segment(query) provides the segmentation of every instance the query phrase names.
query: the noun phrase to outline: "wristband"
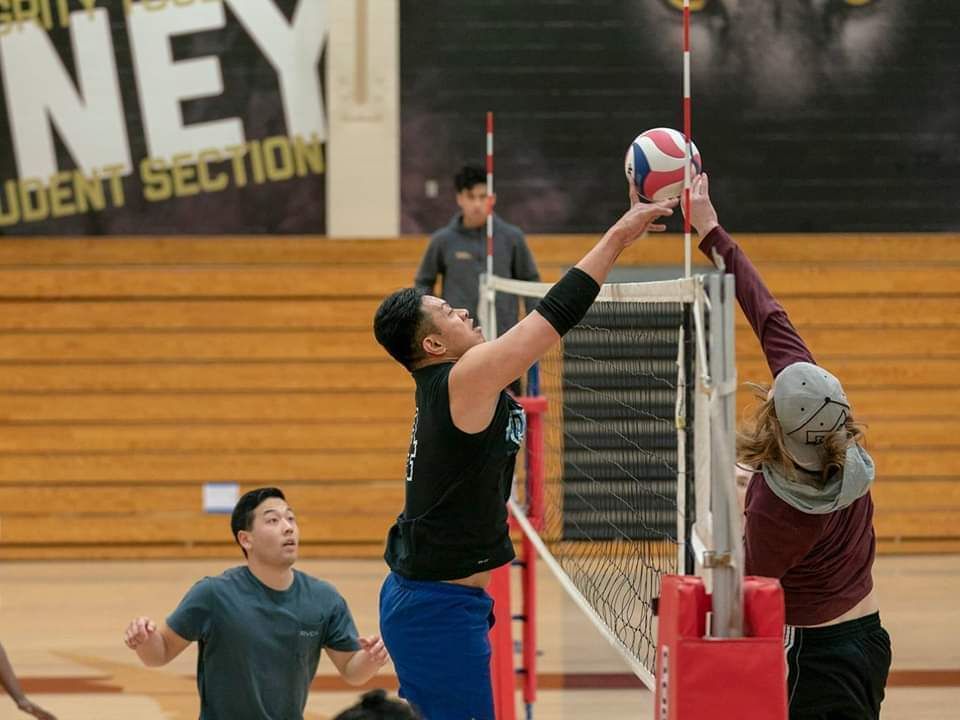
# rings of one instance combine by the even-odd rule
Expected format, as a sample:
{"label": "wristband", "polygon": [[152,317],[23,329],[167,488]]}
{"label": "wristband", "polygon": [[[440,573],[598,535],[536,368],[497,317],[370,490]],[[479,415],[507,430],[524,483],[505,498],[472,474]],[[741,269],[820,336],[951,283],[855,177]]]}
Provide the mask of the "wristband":
{"label": "wristband", "polygon": [[557,282],[543,298],[536,308],[537,312],[551,324],[560,336],[564,335],[582,320],[598,295],[600,287],[590,275],[574,266]]}

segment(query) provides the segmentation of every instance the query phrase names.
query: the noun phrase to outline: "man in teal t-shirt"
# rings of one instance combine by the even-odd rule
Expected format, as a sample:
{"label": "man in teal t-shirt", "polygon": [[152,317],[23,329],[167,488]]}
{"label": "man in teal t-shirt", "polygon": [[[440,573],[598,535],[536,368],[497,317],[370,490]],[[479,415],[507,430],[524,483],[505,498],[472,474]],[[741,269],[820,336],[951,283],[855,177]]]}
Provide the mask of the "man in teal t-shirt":
{"label": "man in teal t-shirt", "polygon": [[200,720],[300,720],[323,648],[346,682],[357,686],[372,678],[389,657],[379,636],[360,639],[345,601],[331,584],[292,569],[297,557],[299,531],[293,511],[278,488],[262,488],[244,494],[233,511],[231,527],[248,563],[196,582],[165,622],[158,625],[145,616],[134,619],[127,627],[124,640],[146,666],[166,665],[195,640],[199,643],[197,679],[201,703]]}

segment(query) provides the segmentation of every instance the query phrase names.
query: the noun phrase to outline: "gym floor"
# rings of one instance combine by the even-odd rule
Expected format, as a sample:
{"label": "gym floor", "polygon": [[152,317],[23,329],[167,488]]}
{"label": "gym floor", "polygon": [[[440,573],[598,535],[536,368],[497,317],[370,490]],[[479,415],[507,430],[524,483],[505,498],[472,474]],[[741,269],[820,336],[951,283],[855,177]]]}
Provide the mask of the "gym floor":
{"label": "gym floor", "polygon": [[[195,683],[196,645],[168,666],[160,669],[145,669],[120,640],[125,624],[137,614],[163,619],[195,580],[240,562],[226,560],[125,562],[8,562],[0,566],[0,638],[31,700],[66,720],[196,720],[199,706]],[[960,556],[882,556],[874,567],[884,623],[894,640],[894,664],[883,712],[883,720],[941,720],[954,716],[960,704],[960,648],[953,637],[960,626]],[[540,691],[533,715],[538,720],[570,718],[636,719],[653,717],[653,695],[640,687],[619,657],[567,597],[546,570],[542,569],[539,588]],[[348,600],[362,635],[377,632],[377,595],[385,567],[379,560],[308,561],[299,562],[297,568],[333,582]],[[361,691],[343,685],[324,656],[306,709],[305,720],[323,720],[352,704]],[[0,695],[0,719],[26,717]],[[396,680],[388,665],[374,683],[395,690]],[[524,715],[518,700],[518,719]]]}

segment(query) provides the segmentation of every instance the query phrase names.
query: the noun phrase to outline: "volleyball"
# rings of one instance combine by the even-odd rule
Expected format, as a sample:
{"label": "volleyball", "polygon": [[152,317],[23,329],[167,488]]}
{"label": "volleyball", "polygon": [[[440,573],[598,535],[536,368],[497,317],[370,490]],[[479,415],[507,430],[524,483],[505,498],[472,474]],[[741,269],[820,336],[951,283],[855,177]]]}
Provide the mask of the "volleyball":
{"label": "volleyball", "polygon": [[[683,134],[671,128],[654,128],[638,135],[627,150],[625,161],[625,172],[628,180],[634,183],[642,197],[653,202],[677,197],[682,193],[684,175],[685,139]],[[691,142],[692,165],[691,177],[701,171],[701,157],[695,144]]]}

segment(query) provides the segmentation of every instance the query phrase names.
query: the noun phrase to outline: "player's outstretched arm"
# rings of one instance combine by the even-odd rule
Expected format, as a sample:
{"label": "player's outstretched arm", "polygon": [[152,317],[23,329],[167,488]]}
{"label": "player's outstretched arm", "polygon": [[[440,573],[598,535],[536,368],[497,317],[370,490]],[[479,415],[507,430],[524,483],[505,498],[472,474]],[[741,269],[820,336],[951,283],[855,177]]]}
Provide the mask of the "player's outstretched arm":
{"label": "player's outstretched arm", "polygon": [[56,720],[54,715],[36,705],[27,698],[16,676],[2,645],[0,645],[0,685],[15,703],[19,710],[40,720]]}
{"label": "player's outstretched arm", "polygon": [[389,658],[385,645],[379,635],[357,638],[362,648],[356,651],[339,651],[327,647],[325,651],[330,659],[337,668],[339,673],[347,683],[356,686],[362,685],[375,676],[381,667],[388,662]]}
{"label": "player's outstretched arm", "polygon": [[743,251],[719,224],[718,217],[709,195],[709,180],[705,172],[693,179],[691,187],[690,220],[701,239],[700,248],[714,263],[722,264],[724,270],[735,275],[737,300],[760,342],[772,374],[776,376],[785,367],[795,362],[814,362],[812,355],[800,336],[790,322],[786,312],[766,286],[757,270]]}
{"label": "player's outstretched arm", "polygon": [[478,432],[486,428],[491,420],[500,391],[522,374],[557,342],[564,333],[577,324],[589,308],[615,262],[622,252],[648,231],[663,231],[665,226],[656,222],[659,218],[671,215],[676,204],[676,200],[657,203],[643,203],[631,190],[631,208],[607,231],[596,245],[544,297],[537,309],[499,338],[476,346],[464,353],[450,373],[449,384],[451,413],[456,426],[466,432]]}
{"label": "player's outstretched arm", "polygon": [[191,643],[173,631],[164,623],[158,625],[148,617],[138,617],[130,622],[124,632],[124,643],[129,649],[134,650],[145,666],[155,667],[167,664],[180,654]]}

